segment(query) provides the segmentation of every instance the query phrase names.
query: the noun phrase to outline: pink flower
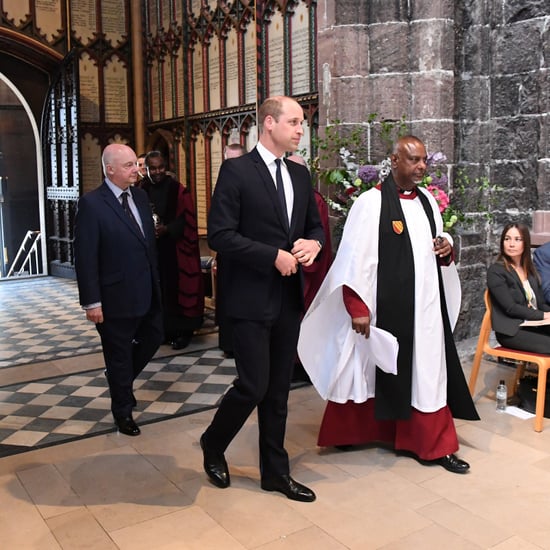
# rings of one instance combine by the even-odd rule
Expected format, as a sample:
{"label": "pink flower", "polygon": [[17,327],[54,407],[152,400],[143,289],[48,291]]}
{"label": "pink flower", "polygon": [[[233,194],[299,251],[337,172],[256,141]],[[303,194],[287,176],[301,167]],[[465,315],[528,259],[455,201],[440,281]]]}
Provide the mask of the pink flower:
{"label": "pink flower", "polygon": [[448,208],[450,201],[448,195],[442,190],[438,187],[434,185],[427,186],[427,190],[433,195],[435,199],[438,204],[440,213],[442,213]]}

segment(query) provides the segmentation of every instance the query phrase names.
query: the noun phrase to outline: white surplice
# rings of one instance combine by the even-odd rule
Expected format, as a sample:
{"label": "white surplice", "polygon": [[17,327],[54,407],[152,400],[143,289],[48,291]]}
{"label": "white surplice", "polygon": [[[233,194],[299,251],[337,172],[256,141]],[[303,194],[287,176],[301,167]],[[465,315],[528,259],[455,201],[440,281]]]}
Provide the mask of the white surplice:
{"label": "white surplice", "polygon": [[[325,399],[340,403],[350,400],[360,403],[374,396],[376,363],[387,372],[395,372],[397,349],[394,338],[385,331],[378,330],[381,334],[376,334],[376,304],[379,226],[381,202],[381,191],[372,189],[359,197],[348,214],[341,242],[334,262],[303,320],[298,345],[298,352],[303,365],[320,395]],[[446,373],[443,326],[441,315],[437,268],[429,222],[419,198],[409,199],[399,199],[411,240],[415,273],[415,307],[411,405],[422,412],[435,412],[446,405]],[[355,291],[369,308],[371,315],[371,330],[383,357],[373,355],[372,343],[352,330],[350,317],[343,303],[342,289],[344,285]],[[455,326],[460,306],[460,284],[454,263],[442,269],[451,325]],[[438,235],[444,234],[452,244],[452,238],[443,232],[443,224],[436,201],[428,191],[418,188],[427,196],[433,211]]]}

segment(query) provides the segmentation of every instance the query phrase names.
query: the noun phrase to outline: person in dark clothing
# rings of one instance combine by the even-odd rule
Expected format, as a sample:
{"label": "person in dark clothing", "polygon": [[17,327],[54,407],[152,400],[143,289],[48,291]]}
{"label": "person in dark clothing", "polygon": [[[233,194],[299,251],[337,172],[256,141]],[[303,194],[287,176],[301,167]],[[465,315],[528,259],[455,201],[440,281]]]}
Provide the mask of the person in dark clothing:
{"label": "person in dark clothing", "polygon": [[173,349],[183,349],[190,343],[194,330],[202,327],[204,308],[204,282],[201,268],[197,226],[193,200],[188,189],[166,172],[166,162],[160,151],[152,151],[147,154],[145,163],[148,177],[142,181],[142,188],[147,192],[152,207],[156,233],[164,317],[165,337],[166,341],[171,343]]}

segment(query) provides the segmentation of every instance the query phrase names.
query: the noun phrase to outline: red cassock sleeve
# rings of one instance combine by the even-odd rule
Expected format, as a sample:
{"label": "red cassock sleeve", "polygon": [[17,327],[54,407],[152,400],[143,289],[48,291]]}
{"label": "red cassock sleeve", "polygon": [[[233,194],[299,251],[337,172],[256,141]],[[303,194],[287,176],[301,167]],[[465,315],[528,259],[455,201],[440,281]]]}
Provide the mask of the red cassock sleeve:
{"label": "red cassock sleeve", "polygon": [[350,288],[344,285],[343,287],[343,299],[345,307],[350,316],[353,318],[370,316],[370,313],[369,309],[356,292]]}

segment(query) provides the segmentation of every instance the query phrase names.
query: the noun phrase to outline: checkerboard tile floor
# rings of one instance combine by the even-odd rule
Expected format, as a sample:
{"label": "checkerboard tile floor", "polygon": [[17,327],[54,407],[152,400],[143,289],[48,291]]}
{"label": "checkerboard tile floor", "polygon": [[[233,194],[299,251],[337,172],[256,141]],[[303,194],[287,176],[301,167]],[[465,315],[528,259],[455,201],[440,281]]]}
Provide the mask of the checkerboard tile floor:
{"label": "checkerboard tile floor", "polygon": [[[0,368],[24,364],[55,360],[93,353],[101,352],[101,344],[95,326],[87,320],[79,304],[76,281],[52,277],[41,277],[32,279],[0,281],[0,325],[1,329],[0,350]],[[196,333],[203,334],[215,333],[214,311],[206,309],[203,327]]]}
{"label": "checkerboard tile floor", "polygon": [[79,305],[76,281],[52,277],[42,277],[33,279],[6,281],[0,282],[0,324],[2,332],[0,343],[0,368],[16,365],[68,357],[101,351],[101,345],[95,326],[87,321]]}
{"label": "checkerboard tile floor", "polygon": [[[0,456],[5,456],[116,430],[111,414],[109,392],[103,368],[92,371],[0,387]],[[221,350],[211,349],[155,360],[150,363],[133,384],[138,405],[134,412],[134,419],[142,425],[173,417],[185,415],[214,407],[236,376],[234,359],[224,359]]]}

